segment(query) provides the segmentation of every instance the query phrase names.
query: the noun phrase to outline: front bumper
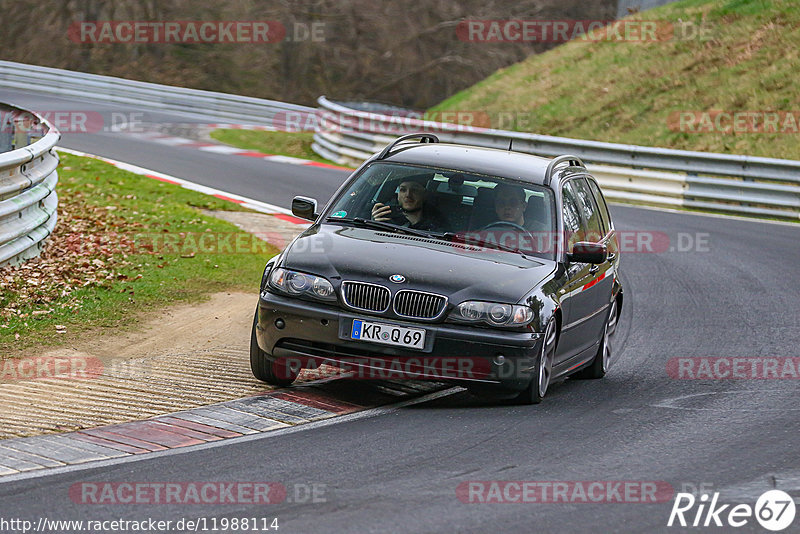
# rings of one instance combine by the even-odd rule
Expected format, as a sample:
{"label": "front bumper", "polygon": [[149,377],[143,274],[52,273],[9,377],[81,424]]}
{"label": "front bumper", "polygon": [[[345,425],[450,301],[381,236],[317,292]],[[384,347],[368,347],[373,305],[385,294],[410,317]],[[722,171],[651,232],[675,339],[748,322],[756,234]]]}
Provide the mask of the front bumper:
{"label": "front bumper", "polygon": [[[451,380],[488,391],[520,391],[526,387],[534,375],[543,336],[533,332],[518,332],[447,323],[426,323],[396,320],[344,310],[334,306],[287,297],[263,291],[259,301],[256,335],[259,346],[271,360],[287,360],[290,366],[312,368],[324,363],[341,367],[353,372],[354,378],[371,378]],[[423,349],[416,350],[351,339],[350,334],[353,319],[426,329],[426,341]],[[504,356],[504,364],[497,364],[497,355]]]}

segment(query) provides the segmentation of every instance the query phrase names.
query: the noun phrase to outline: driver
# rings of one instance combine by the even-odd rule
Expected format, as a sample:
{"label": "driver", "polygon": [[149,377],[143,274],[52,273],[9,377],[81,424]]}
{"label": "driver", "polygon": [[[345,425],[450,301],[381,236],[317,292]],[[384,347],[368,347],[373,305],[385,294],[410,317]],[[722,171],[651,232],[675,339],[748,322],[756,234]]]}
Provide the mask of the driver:
{"label": "driver", "polygon": [[526,222],[525,215],[527,206],[526,193],[522,186],[502,183],[494,187],[495,195],[495,212],[498,219],[484,228],[507,225],[516,227],[524,232],[516,234],[516,245],[520,250],[544,252],[549,245],[547,239],[546,229],[534,219]]}
{"label": "driver", "polygon": [[428,199],[428,193],[426,189],[427,177],[419,176],[404,179],[397,188],[397,198],[401,213],[392,214],[392,206],[376,203],[372,209],[372,219],[376,221],[387,222],[414,229],[429,230],[438,230],[442,227],[441,218]]}
{"label": "driver", "polygon": [[526,228],[524,214],[526,207],[526,195],[524,189],[520,186],[500,183],[495,188],[495,211],[499,221],[501,221],[513,223],[521,227]]}

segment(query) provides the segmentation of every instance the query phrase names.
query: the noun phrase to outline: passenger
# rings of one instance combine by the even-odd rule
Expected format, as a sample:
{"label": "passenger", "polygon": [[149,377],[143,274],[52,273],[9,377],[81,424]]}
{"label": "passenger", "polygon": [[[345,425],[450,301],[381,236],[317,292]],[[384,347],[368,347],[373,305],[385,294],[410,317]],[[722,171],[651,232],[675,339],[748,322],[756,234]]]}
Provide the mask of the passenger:
{"label": "passenger", "polygon": [[397,190],[397,199],[399,206],[394,207],[395,211],[393,213],[393,206],[376,203],[372,209],[372,219],[376,221],[387,222],[411,228],[432,231],[441,231],[443,225],[441,217],[428,200],[428,192],[426,188],[427,178],[421,177],[412,177],[401,182]]}

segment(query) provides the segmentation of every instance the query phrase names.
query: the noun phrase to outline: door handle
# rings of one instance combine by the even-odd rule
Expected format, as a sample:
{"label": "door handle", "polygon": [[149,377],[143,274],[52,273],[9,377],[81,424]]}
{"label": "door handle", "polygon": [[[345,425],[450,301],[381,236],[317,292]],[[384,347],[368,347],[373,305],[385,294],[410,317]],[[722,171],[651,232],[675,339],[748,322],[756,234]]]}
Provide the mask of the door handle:
{"label": "door handle", "polygon": [[596,264],[595,264],[590,267],[589,272],[591,274],[593,274],[599,271],[600,266]]}

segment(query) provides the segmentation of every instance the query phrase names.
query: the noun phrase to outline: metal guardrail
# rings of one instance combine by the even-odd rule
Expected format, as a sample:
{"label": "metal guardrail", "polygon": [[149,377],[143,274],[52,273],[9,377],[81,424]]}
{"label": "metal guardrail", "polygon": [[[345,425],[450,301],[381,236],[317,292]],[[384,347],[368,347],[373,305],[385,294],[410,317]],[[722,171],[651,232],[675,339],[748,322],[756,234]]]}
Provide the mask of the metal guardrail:
{"label": "metal guardrail", "polygon": [[[12,147],[8,136],[0,139],[6,146],[0,145],[0,266],[15,264],[39,255],[46,239],[52,232],[56,224],[58,199],[55,189],[58,181],[57,167],[60,160],[53,149],[60,138],[60,133],[42,118],[28,111],[12,106],[0,106],[0,129],[14,140]],[[41,135],[31,135],[38,131]]]}
{"label": "metal guardrail", "polygon": [[267,126],[282,129],[285,125],[287,112],[311,114],[316,110],[310,107],[251,97],[157,84],[6,61],[0,61],[0,87],[19,89],[29,91],[35,87],[35,91],[82,99],[128,105],[152,110],[185,114],[206,121]]}
{"label": "metal guardrail", "polygon": [[343,165],[358,165],[400,134],[421,131],[434,133],[444,142],[455,142],[506,150],[511,143],[514,151],[549,157],[570,153],[591,164],[586,166],[599,181],[609,199],[620,201],[668,207],[683,207],[789,219],[800,219],[800,161],[688,151],[591,141],[440,123],[396,115],[387,115],[356,109],[330,101],[323,96],[318,99],[319,108],[312,148],[321,156]]}
{"label": "metal guardrail", "polygon": [[[268,100],[162,85],[4,61],[0,61],[0,86],[30,90],[35,85],[36,91],[192,115],[207,121],[244,123],[294,131],[316,124],[313,149],[322,156],[343,165],[357,165],[401,134],[413,131],[428,131],[437,134],[442,141],[505,149],[512,144],[515,151],[550,157],[570,153],[589,163],[589,169],[597,177],[610,199],[621,201],[672,207],[685,207],[791,219],[800,219],[800,161],[697,152],[601,142],[439,123],[402,116],[402,110],[367,104],[339,104],[322,97],[318,98],[319,109]],[[0,134],[0,149],[9,141]]]}

